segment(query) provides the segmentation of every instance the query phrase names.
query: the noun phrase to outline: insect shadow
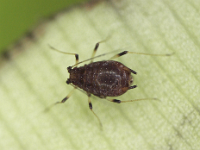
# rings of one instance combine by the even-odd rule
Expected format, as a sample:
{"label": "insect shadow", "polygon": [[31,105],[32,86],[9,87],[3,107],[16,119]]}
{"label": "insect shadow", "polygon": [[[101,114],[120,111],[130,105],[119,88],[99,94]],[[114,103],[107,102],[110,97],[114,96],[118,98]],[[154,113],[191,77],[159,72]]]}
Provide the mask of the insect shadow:
{"label": "insect shadow", "polygon": [[[75,88],[69,92],[69,94],[60,101],[55,103],[46,109],[44,111],[48,111],[52,106],[66,102],[66,100],[70,98],[75,89],[80,89],[86,92],[88,96],[88,102],[89,108],[98,120],[101,126],[103,126],[99,118],[93,110],[91,99],[90,100],[91,95],[97,96],[97,97],[105,99],[111,102],[118,103],[122,103],[138,101],[145,100],[159,100],[156,98],[146,98],[123,101],[116,99],[111,99],[106,97],[116,97],[121,95],[125,93],[129,90],[133,89],[137,87],[137,85],[133,85],[133,79],[132,74],[136,75],[137,72],[129,68],[121,63],[117,61],[111,60],[122,56],[126,54],[137,54],[155,56],[170,56],[173,54],[154,54],[144,53],[125,51],[119,53],[115,55],[108,60],[93,62],[94,59],[104,56],[108,54],[116,52],[117,50],[107,53],[96,56],[95,55],[98,49],[100,43],[105,42],[105,40],[100,42],[96,43],[92,55],[92,57],[83,61],[79,62],[79,55],[75,53],[70,53],[61,51],[49,45],[50,48],[58,52],[70,55],[75,55],[76,63],[72,66],[67,67],[68,73],[69,71],[70,76],[67,80],[66,83],[71,85]],[[83,66],[78,67],[78,65],[88,61],[90,61],[90,63]]]}

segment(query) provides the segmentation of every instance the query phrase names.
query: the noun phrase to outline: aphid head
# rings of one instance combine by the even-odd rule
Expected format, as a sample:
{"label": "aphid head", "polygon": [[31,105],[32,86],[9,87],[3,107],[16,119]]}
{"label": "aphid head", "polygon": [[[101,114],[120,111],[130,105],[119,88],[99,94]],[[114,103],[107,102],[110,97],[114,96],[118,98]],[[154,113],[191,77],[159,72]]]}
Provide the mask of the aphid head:
{"label": "aphid head", "polygon": [[[72,69],[73,70],[71,66],[70,66],[68,67],[67,68],[67,69],[70,74]],[[68,84],[72,83],[71,82],[70,78],[68,78],[66,82]]]}
{"label": "aphid head", "polygon": [[84,72],[85,71],[83,67],[82,68],[80,67],[81,68],[75,67],[73,68],[70,66],[67,68],[69,73],[69,77],[66,82],[68,84],[72,84],[76,86],[77,86],[81,85],[83,81],[82,77]]}

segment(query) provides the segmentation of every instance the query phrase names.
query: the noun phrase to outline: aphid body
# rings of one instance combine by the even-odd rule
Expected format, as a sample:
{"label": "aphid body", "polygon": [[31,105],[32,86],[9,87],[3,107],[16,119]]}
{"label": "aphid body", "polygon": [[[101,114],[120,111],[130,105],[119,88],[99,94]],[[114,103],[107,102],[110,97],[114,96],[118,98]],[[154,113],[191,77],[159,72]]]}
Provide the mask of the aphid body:
{"label": "aphid body", "polygon": [[[93,62],[93,59],[106,55],[108,53],[100,55],[94,57],[99,46],[99,41],[95,46],[92,58],[79,62],[79,58],[78,54],[74,53],[63,52],[56,49],[50,46],[53,50],[55,50],[59,52],[71,55],[75,55],[76,60],[76,64],[67,68],[70,75],[66,82],[67,84],[71,84],[75,87],[74,88],[63,100],[54,104],[64,103],[71,95],[73,93],[74,89],[79,88],[83,90],[87,93],[88,97],[88,101],[89,107],[90,109],[97,118],[101,125],[101,122],[97,115],[94,113],[92,105],[90,98],[92,94],[98,97],[103,98],[109,101],[117,103],[128,102],[138,101],[143,100],[147,100],[151,99],[155,100],[155,98],[151,98],[135,99],[131,100],[123,101],[116,99],[109,99],[106,97],[116,97],[121,95],[128,91],[129,89],[133,89],[137,87],[136,85],[130,86],[133,82],[133,78],[131,74],[131,73],[136,74],[137,74],[135,71],[127,67],[121,63],[117,61],[110,60]],[[140,53],[134,52],[124,51],[115,55],[110,59],[113,59],[119,57],[128,53],[141,54],[145,55],[160,56],[169,56],[172,54],[154,54]],[[78,65],[89,60],[91,61],[90,63],[83,66],[78,67]]]}
{"label": "aphid body", "polygon": [[70,75],[70,77],[67,81],[67,85],[71,83],[87,92],[88,93],[92,94],[101,98],[106,98],[107,96],[112,97],[119,96],[123,94],[128,90],[130,89],[130,85],[132,84],[133,80],[131,73],[132,70],[127,67],[121,63],[116,61],[108,60],[106,61],[100,61],[91,63],[87,65],[85,65],[81,67],[76,67],[74,68],[68,67],[68,71]]}

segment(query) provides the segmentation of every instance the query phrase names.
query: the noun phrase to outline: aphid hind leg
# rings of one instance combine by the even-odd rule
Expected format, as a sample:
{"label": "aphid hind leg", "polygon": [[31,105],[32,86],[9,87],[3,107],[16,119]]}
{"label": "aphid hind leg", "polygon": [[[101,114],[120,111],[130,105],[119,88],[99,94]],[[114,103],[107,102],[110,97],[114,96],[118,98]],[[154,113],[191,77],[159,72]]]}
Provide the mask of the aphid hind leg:
{"label": "aphid hind leg", "polygon": [[97,118],[99,122],[101,127],[102,127],[102,124],[98,116],[94,113],[93,108],[90,97],[91,97],[91,94],[88,94],[88,100],[89,108],[96,117]]}
{"label": "aphid hind leg", "polygon": [[118,103],[134,102],[135,101],[149,100],[159,100],[156,98],[149,98],[137,99],[131,100],[123,101],[116,99],[109,99],[107,98],[105,99],[111,102]]}
{"label": "aphid hind leg", "polygon": [[[111,99],[107,98],[105,99],[111,102],[118,103],[122,103],[131,102],[145,100],[159,100],[156,98],[149,98],[137,99],[131,100],[123,101],[116,99]],[[127,88],[130,89],[128,90],[133,89],[137,87],[137,85],[134,85]]]}
{"label": "aphid hind leg", "polygon": [[70,98],[70,97],[73,93],[76,88],[75,88],[71,90],[69,94],[60,101],[57,102],[53,104],[44,110],[44,112],[45,112],[49,111],[52,107],[58,104],[64,103],[66,100]]}
{"label": "aphid hind leg", "polygon": [[117,54],[110,58],[110,59],[114,59],[122,56],[129,53],[130,54],[137,54],[144,55],[157,56],[169,56],[173,55],[173,53],[169,54],[153,54],[147,53],[133,52],[128,51],[125,51],[121,52]]}

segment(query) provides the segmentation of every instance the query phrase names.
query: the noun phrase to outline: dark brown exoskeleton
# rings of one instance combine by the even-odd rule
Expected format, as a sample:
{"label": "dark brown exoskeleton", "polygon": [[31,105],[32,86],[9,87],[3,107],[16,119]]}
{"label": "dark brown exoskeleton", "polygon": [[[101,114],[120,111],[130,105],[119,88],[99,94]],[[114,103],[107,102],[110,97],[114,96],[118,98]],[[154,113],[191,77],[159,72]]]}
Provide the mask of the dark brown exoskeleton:
{"label": "dark brown exoskeleton", "polygon": [[[147,100],[151,99],[155,100],[157,98],[147,98],[130,100],[126,101],[122,101],[117,99],[109,99],[106,97],[116,97],[121,95],[128,91],[128,90],[133,89],[137,87],[136,85],[131,86],[133,82],[133,78],[131,74],[131,73],[136,74],[137,74],[135,71],[127,67],[121,63],[117,61],[110,60],[93,62],[94,59],[105,55],[109,53],[104,54],[94,57],[97,50],[100,42],[98,42],[95,46],[94,51],[92,55],[92,58],[79,62],[79,59],[78,54],[72,53],[63,52],[56,49],[50,46],[52,49],[66,54],[75,55],[76,60],[76,64],[67,68],[70,75],[69,79],[67,79],[66,83],[69,84],[73,85],[74,88],[64,99],[60,102],[55,103],[55,104],[64,103],[71,95],[75,88],[79,88],[83,90],[87,93],[88,97],[89,108],[97,118],[102,126],[100,119],[97,116],[92,109],[92,104],[90,99],[91,95],[92,94],[98,97],[103,98],[109,101],[117,103],[128,102],[130,102],[142,100]],[[158,56],[169,56],[172,54],[154,54],[140,53],[134,52],[124,51],[120,53],[119,53],[111,58],[112,59],[119,57],[128,53],[129,53]],[[77,68],[78,64],[79,64],[91,60],[91,63],[85,65]]]}
{"label": "dark brown exoskeleton", "polygon": [[123,94],[128,90],[136,87],[135,85],[131,86],[133,79],[131,73],[131,72],[135,74],[136,74],[136,72],[130,69],[121,63],[116,61],[109,60],[107,61],[100,61],[91,63],[87,65],[85,65],[81,67],[76,67],[72,69],[71,67],[68,67],[68,71],[70,75],[70,77],[67,81],[67,85],[71,83],[77,87],[81,88],[82,89],[88,93],[92,94],[101,98],[112,97],[114,97],[119,96]]}

